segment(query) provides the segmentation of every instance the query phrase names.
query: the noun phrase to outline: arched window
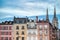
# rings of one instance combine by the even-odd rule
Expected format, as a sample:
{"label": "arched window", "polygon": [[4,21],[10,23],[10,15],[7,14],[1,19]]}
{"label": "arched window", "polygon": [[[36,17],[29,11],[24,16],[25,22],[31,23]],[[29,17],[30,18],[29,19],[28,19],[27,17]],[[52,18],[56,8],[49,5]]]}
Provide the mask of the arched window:
{"label": "arched window", "polygon": [[19,40],[19,37],[16,37],[16,40]]}
{"label": "arched window", "polygon": [[19,35],[19,32],[17,30],[16,34]]}
{"label": "arched window", "polygon": [[24,37],[22,37],[22,40],[24,40]]}
{"label": "arched window", "polygon": [[19,28],[19,26],[16,26],[17,31]]}
{"label": "arched window", "polygon": [[22,26],[22,29],[24,29],[24,26]]}
{"label": "arched window", "polygon": [[22,35],[24,35],[24,31],[22,31]]}

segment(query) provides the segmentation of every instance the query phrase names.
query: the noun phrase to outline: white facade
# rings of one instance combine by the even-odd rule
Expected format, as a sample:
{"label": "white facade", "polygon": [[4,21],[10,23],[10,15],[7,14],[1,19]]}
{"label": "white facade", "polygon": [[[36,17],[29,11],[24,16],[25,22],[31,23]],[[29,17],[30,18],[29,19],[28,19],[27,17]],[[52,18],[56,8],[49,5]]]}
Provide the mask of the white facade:
{"label": "white facade", "polygon": [[26,23],[28,24],[27,29],[28,27],[27,32],[27,40],[37,40],[37,28],[35,23],[33,22],[28,22],[30,23]]}

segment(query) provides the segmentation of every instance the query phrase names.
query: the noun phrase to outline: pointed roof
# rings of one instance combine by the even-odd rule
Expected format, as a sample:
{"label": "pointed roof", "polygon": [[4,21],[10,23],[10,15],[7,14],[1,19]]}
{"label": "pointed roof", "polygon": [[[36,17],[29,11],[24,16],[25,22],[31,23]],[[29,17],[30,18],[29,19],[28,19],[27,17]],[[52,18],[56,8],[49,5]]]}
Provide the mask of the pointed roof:
{"label": "pointed roof", "polygon": [[54,7],[54,18],[56,18],[56,7]]}
{"label": "pointed roof", "polygon": [[46,11],[47,12],[46,17],[46,21],[49,21],[48,11],[48,7]]}

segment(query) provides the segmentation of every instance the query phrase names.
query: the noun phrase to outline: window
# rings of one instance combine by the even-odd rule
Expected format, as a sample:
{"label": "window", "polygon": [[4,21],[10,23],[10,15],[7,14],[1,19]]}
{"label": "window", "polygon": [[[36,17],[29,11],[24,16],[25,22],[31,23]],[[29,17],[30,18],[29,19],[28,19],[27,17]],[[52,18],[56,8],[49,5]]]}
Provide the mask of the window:
{"label": "window", "polygon": [[40,40],[42,40],[42,37],[40,37]]}
{"label": "window", "polygon": [[30,28],[33,28],[33,24],[31,23],[29,24]]}
{"label": "window", "polygon": [[37,33],[33,32],[34,35],[37,35],[35,34]]}
{"label": "window", "polygon": [[3,25],[2,30],[8,30],[8,26],[4,26]]}
{"label": "window", "polygon": [[1,36],[1,40],[4,40],[3,36],[2,38]]}
{"label": "window", "polygon": [[1,32],[1,35],[8,35],[8,32]]}
{"label": "window", "polygon": [[24,31],[22,31],[22,35],[24,35]]}
{"label": "window", "polygon": [[46,25],[44,25],[44,27],[46,30],[48,26]]}
{"label": "window", "polygon": [[16,20],[16,23],[19,24],[19,20]]}
{"label": "window", "polygon": [[22,37],[22,40],[24,40],[24,37]]}
{"label": "window", "polygon": [[16,26],[17,31],[19,28],[19,26]]}
{"label": "window", "polygon": [[19,32],[17,30],[16,34],[19,35]]}
{"label": "window", "polygon": [[28,35],[32,34],[31,33],[31,30],[28,30]]}
{"label": "window", "polygon": [[13,27],[9,26],[9,30],[13,29],[11,28]]}
{"label": "window", "polygon": [[8,40],[8,37],[5,37],[5,40]]}
{"label": "window", "polygon": [[35,24],[35,30],[37,27],[36,26],[38,25]]}
{"label": "window", "polygon": [[24,23],[24,20],[20,20],[19,23]]}
{"label": "window", "polygon": [[27,24],[27,27],[28,29],[32,27],[31,26],[30,24]]}
{"label": "window", "polygon": [[31,23],[32,29],[35,25],[32,23],[32,25]]}
{"label": "window", "polygon": [[46,31],[45,29],[45,36],[48,32],[47,29]]}
{"label": "window", "polygon": [[22,26],[22,29],[24,29],[24,26]]}
{"label": "window", "polygon": [[8,35],[8,32],[5,32],[5,35]]}
{"label": "window", "polygon": [[48,37],[46,35],[45,40],[48,40]]}
{"label": "window", "polygon": [[16,40],[19,40],[19,37],[16,37]]}
{"label": "window", "polygon": [[42,30],[40,30],[40,35],[42,35]]}
{"label": "window", "polygon": [[4,35],[4,32],[1,32],[1,35]]}
{"label": "window", "polygon": [[10,40],[12,40],[10,36],[9,39]]}
{"label": "window", "polygon": [[11,35],[11,32],[9,32],[9,35]]}
{"label": "window", "polygon": [[35,26],[37,26],[36,23]]}
{"label": "window", "polygon": [[31,40],[31,36],[28,36],[28,40]]}
{"label": "window", "polygon": [[34,35],[33,40],[36,40],[36,37]]}
{"label": "window", "polygon": [[40,24],[40,27],[39,25],[41,31],[42,27]]}
{"label": "window", "polygon": [[6,26],[5,25],[4,30],[8,30],[8,26]]}

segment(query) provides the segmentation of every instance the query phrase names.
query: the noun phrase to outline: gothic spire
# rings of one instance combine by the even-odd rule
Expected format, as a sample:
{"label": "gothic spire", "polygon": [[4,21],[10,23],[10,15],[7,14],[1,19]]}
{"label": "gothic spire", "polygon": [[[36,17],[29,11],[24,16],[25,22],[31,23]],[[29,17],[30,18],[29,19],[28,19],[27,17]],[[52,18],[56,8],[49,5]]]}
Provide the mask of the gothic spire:
{"label": "gothic spire", "polygon": [[54,18],[56,18],[56,8],[54,6]]}
{"label": "gothic spire", "polygon": [[47,11],[46,17],[46,21],[49,21],[48,12],[48,7],[46,11]]}
{"label": "gothic spire", "polygon": [[54,5],[54,16],[52,22],[53,26],[57,28],[58,28],[58,18],[56,16],[56,7]]}

